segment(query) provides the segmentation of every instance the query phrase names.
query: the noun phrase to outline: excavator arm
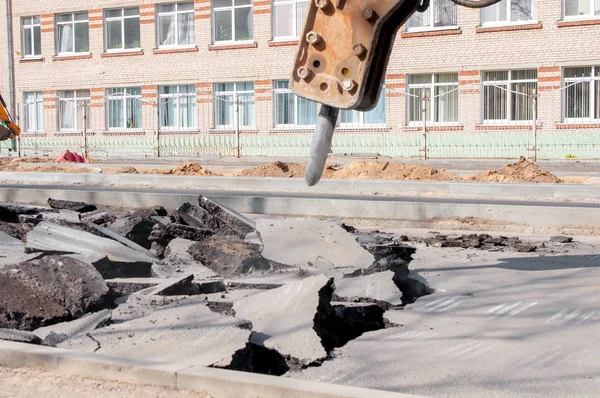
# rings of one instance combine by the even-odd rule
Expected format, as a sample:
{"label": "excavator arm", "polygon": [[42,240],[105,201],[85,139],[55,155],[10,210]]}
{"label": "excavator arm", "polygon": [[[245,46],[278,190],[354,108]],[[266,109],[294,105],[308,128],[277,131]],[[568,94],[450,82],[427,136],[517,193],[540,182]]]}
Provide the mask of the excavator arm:
{"label": "excavator arm", "polygon": [[[330,148],[340,109],[350,109],[364,111],[372,110],[377,104],[384,81],[388,63],[397,31],[415,12],[423,12],[429,7],[429,0],[311,0],[308,10],[303,35],[300,41],[291,76],[291,89],[296,95],[322,104],[316,126],[305,173],[305,178],[309,186],[315,185],[320,180]],[[451,0],[460,5],[472,8],[481,8],[495,4],[501,0]]]}
{"label": "excavator arm", "polygon": [[20,134],[20,129],[18,125],[14,121],[10,115],[6,104],[4,100],[0,94],[0,141],[8,140],[17,136]]}

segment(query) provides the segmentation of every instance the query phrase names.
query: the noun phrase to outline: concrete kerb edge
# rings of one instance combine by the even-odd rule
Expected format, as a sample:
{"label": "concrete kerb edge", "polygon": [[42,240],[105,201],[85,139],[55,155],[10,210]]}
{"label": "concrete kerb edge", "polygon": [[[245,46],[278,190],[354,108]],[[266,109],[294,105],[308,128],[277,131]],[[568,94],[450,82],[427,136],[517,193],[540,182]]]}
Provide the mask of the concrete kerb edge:
{"label": "concrete kerb edge", "polygon": [[[600,226],[600,208],[593,207],[541,206],[521,206],[494,204],[406,201],[371,201],[367,199],[338,199],[279,197],[253,195],[245,196],[222,194],[208,196],[212,199],[241,213],[249,213],[271,215],[376,219],[423,221],[438,218],[461,217],[476,217],[490,220],[541,227],[581,226],[596,227]],[[87,202],[99,205],[109,205],[127,207],[140,207],[163,206],[167,208],[176,208],[185,202],[196,203],[199,195],[192,193],[160,193],[125,191],[118,192],[86,190],[60,190],[28,188],[22,189],[0,188],[0,201],[14,201],[28,203],[41,203],[49,197]]]}
{"label": "concrete kerb edge", "polygon": [[0,341],[0,366],[15,368],[23,367],[36,368],[114,381],[131,382],[140,384],[167,387],[177,389],[187,389],[209,393],[217,398],[244,397],[278,398],[284,396],[290,398],[369,398],[376,396],[380,398],[403,398],[418,397],[413,395],[322,383],[302,380],[219,369],[155,362],[114,357],[57,348],[20,343]]}
{"label": "concrete kerb edge", "polygon": [[[318,186],[320,191],[331,192],[352,192],[407,193],[470,194],[497,197],[509,197],[524,196],[531,198],[577,198],[600,199],[600,192],[595,185],[575,184],[499,183],[464,182],[448,181],[406,181],[384,180],[351,180],[323,179]],[[303,179],[266,177],[213,177],[122,174],[16,172],[0,172],[0,180],[20,183],[33,182],[52,182],[70,185],[75,184],[84,184],[109,185],[120,184],[163,187],[204,187],[214,189],[245,189],[311,192],[315,189],[308,188]]]}

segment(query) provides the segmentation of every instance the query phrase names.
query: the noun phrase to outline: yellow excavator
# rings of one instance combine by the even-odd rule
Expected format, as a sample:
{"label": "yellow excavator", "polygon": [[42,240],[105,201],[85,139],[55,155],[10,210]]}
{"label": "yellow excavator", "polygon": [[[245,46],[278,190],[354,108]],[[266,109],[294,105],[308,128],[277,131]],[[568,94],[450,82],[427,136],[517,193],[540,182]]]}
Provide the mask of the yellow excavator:
{"label": "yellow excavator", "polygon": [[[292,91],[299,96],[322,104],[317,121],[305,172],[305,179],[309,186],[317,184],[321,177],[330,150],[334,131],[340,109],[348,109],[366,111],[373,109],[377,104],[384,80],[389,59],[397,30],[416,12],[425,12],[429,6],[430,0],[312,0],[309,5],[303,34],[301,38],[290,79]],[[496,4],[501,0],[452,0],[455,4],[471,8],[482,8]]]}
{"label": "yellow excavator", "polygon": [[4,100],[0,94],[0,141],[3,141],[14,138],[20,134],[20,130],[19,126],[15,123],[8,110],[8,108]]}

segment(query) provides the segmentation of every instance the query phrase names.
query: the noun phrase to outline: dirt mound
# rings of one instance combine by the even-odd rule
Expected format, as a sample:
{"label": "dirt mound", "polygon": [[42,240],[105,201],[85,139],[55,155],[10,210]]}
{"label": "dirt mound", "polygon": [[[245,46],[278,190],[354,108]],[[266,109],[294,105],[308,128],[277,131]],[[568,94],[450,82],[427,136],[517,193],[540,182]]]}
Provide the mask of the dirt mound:
{"label": "dirt mound", "polygon": [[135,168],[131,166],[126,166],[128,167],[118,168],[106,168],[102,169],[102,173],[105,174],[139,174],[138,170]]}
{"label": "dirt mound", "polygon": [[137,169],[131,166],[128,166],[118,170],[120,173],[129,174],[138,174],[138,173]]}
{"label": "dirt mound", "polygon": [[16,172],[14,171],[23,172],[55,172],[78,173],[89,173],[93,171],[91,169],[85,168],[72,167],[48,166],[22,166],[18,163],[14,163],[16,164],[11,164],[5,167],[2,171],[11,172]]}
{"label": "dirt mound", "polygon": [[239,173],[239,176],[248,177],[276,177],[299,178],[304,176],[305,163],[286,163],[278,161],[273,163],[263,163],[256,167],[243,170]]}
{"label": "dirt mound", "polygon": [[103,173],[110,174],[150,174],[171,175],[194,176],[219,176],[219,175],[201,167],[198,163],[193,163],[189,162],[172,169],[165,169],[155,168],[151,169],[137,168],[130,166],[118,169],[112,169],[108,168],[103,170]]}
{"label": "dirt mound", "polygon": [[38,157],[28,158],[24,157],[22,158],[15,158],[11,160],[11,163],[15,164],[16,163],[50,163],[55,162],[55,158],[46,157],[42,158]]}
{"label": "dirt mound", "polygon": [[411,164],[369,161],[370,162],[355,162],[347,164],[340,168],[333,166],[329,166],[325,171],[323,177],[327,178],[342,179],[372,179],[395,180],[433,180],[440,181],[461,180],[461,177],[443,169],[437,169],[428,165],[422,164]]}
{"label": "dirt mound", "polygon": [[208,170],[203,168],[197,163],[193,163],[189,162],[179,166],[169,171],[165,174],[177,175],[192,176],[213,176],[218,175]]}
{"label": "dirt mound", "polygon": [[469,181],[486,182],[523,182],[546,183],[559,183],[561,182],[560,178],[546,170],[542,169],[535,164],[526,160],[523,156],[518,162],[504,166],[496,170],[489,170],[476,175],[472,175],[464,178]]}

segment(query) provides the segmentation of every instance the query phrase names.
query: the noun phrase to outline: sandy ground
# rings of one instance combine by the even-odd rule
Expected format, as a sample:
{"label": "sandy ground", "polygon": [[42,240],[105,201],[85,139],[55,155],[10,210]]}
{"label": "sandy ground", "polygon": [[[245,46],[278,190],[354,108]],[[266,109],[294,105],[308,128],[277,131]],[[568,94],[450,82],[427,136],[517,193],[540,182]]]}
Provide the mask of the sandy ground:
{"label": "sandy ground", "polygon": [[[487,170],[478,174],[466,175],[458,175],[443,168],[437,168],[427,164],[413,164],[397,162],[379,161],[361,161],[344,164],[328,164],[323,173],[323,178],[346,179],[437,181],[503,182],[510,182],[559,183],[563,182],[574,183],[585,183],[588,179],[574,178],[562,180],[552,173],[521,157],[519,161],[505,165],[499,168]],[[41,172],[75,172],[79,173],[100,172],[111,174],[155,174],[189,176],[222,176],[300,178],[304,176],[305,163],[283,162],[279,161],[263,163],[255,167],[246,168],[241,170],[227,170],[211,171],[194,162],[185,163],[171,169],[163,168],[147,168],[130,166],[119,168],[84,168],[44,164],[46,159],[35,158],[29,159],[31,163],[43,163],[35,165],[23,165],[23,159],[0,159],[0,171]]]}
{"label": "sandy ground", "polygon": [[40,369],[22,368],[10,368],[0,367],[0,398],[24,397],[65,398],[143,398],[214,398],[210,395],[186,390],[178,391],[166,388],[117,382],[112,382],[79,376],[56,373]]}

